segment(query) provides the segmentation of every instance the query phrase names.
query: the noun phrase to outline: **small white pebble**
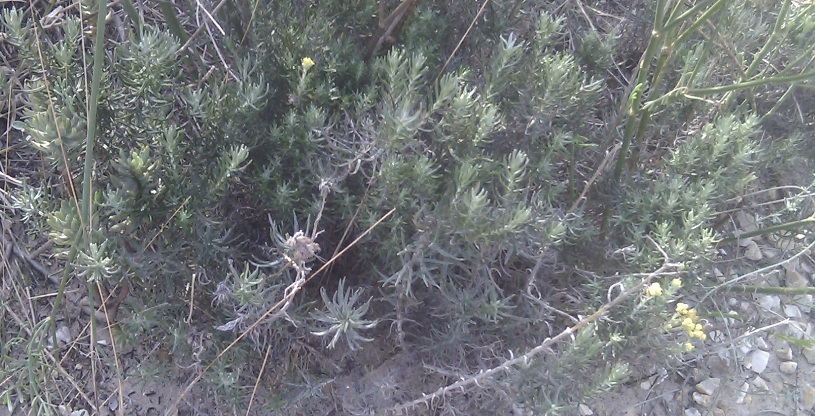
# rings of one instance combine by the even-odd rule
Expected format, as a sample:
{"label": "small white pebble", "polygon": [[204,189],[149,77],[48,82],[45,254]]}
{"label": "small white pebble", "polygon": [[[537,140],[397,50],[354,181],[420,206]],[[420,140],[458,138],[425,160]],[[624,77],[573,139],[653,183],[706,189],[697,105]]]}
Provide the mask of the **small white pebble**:
{"label": "small white pebble", "polygon": [[580,404],[578,407],[578,411],[580,416],[589,416],[594,415],[593,411],[587,406],[584,404]]}
{"label": "small white pebble", "polygon": [[810,385],[805,385],[801,390],[801,403],[806,411],[811,410],[815,405],[815,389]]}
{"label": "small white pebble", "polygon": [[711,405],[711,396],[703,394],[696,392],[694,392],[692,396],[695,403],[705,408],[709,408]]}
{"label": "small white pebble", "polygon": [[796,362],[792,361],[785,361],[787,362],[783,362],[780,366],[780,371],[787,374],[794,374],[797,369],[798,364]]}
{"label": "small white pebble", "polygon": [[790,345],[780,345],[775,349],[775,353],[777,357],[783,360],[788,361],[792,360],[793,357],[792,350],[789,346]]}
{"label": "small white pebble", "polygon": [[738,404],[743,404],[746,396],[749,389],[749,383],[745,382],[744,382],[739,389],[739,391],[737,395],[736,402]]}
{"label": "small white pebble", "polygon": [[721,383],[721,378],[707,378],[695,386],[695,390],[700,393],[706,395],[713,395],[716,390],[720,387]]}
{"label": "small white pebble", "polygon": [[754,372],[760,374],[766,369],[770,356],[768,352],[761,350],[754,350],[747,356],[744,364],[746,368],[750,369]]}
{"label": "small white pebble", "polygon": [[796,319],[801,317],[802,315],[799,308],[795,305],[785,305],[783,309],[786,316],[790,318]]}
{"label": "small white pebble", "polygon": [[803,350],[803,354],[809,364],[815,364],[815,347],[810,347],[812,348],[807,348]]}
{"label": "small white pebble", "polygon": [[752,382],[753,388],[754,386],[757,390],[764,391],[769,391],[769,387],[767,383],[764,379],[759,376],[757,376]]}

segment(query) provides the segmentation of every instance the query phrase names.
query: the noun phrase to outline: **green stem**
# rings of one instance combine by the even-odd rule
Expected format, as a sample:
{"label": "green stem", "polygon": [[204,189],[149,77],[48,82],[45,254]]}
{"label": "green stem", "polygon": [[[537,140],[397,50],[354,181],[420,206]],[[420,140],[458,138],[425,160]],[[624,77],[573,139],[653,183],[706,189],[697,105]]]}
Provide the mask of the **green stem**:
{"label": "green stem", "polygon": [[749,232],[741,233],[740,234],[722,239],[719,243],[726,243],[736,241],[736,240],[748,238],[761,235],[765,235],[780,231],[793,230],[798,229],[808,224],[815,223],[815,217],[810,217],[805,219],[771,226]]}
{"label": "green stem", "polygon": [[629,102],[625,108],[627,118],[623,134],[623,139],[614,170],[614,182],[619,183],[623,167],[627,158],[632,139],[641,114],[640,105],[648,89],[655,85],[647,83],[652,62],[656,52],[664,45],[666,32],[663,23],[667,3],[666,0],[658,0],[653,25],[653,30],[645,51],[638,64],[637,78],[631,93],[628,98]]}
{"label": "green stem", "polygon": [[706,95],[722,93],[732,91],[760,86],[775,83],[791,83],[806,80],[815,76],[815,70],[814,70],[791,76],[779,76],[748,81],[724,86],[694,89],[689,89],[685,91],[685,95]]}
{"label": "green stem", "polygon": [[574,183],[575,179],[575,166],[577,162],[576,159],[576,152],[577,144],[572,143],[570,151],[569,177],[568,191],[570,203],[574,203],[576,196]]}
{"label": "green stem", "polygon": [[794,287],[768,287],[745,285],[735,285],[733,286],[722,286],[721,290],[733,293],[762,294],[796,295],[815,294],[815,287],[804,287],[800,288]]}
{"label": "green stem", "polygon": [[[710,0],[705,2],[701,2],[697,4],[680,15],[676,17],[669,20],[663,27],[666,31],[674,28],[678,25],[686,21],[688,17],[705,8],[712,2]],[[679,44],[675,42],[674,45]]]}
{"label": "green stem", "polygon": [[759,63],[763,61],[764,56],[769,52],[778,37],[783,25],[783,22],[787,14],[791,1],[789,0],[785,0],[778,15],[772,32],[762,48],[754,57],[752,62],[745,73],[749,76],[752,76]]}
{"label": "green stem", "polygon": [[[681,34],[677,38],[671,45],[672,48],[676,48],[676,46],[682,44],[690,34],[694,33],[697,28],[706,21],[716,12],[722,7],[726,4],[727,0],[718,0],[715,4],[708,9]],[[696,8],[695,7],[688,11],[690,11]],[[681,15],[685,17],[685,14]]]}
{"label": "green stem", "polygon": [[65,289],[68,281],[71,275],[71,265],[75,259],[78,251],[79,239],[79,233],[70,247],[66,263],[56,296],[49,316],[50,328],[50,333],[52,340],[52,345],[56,348],[57,344],[56,333],[56,314],[59,309],[64,296]]}
{"label": "green stem", "polygon": [[[83,181],[82,198],[80,206],[80,214],[81,222],[87,229],[79,231],[71,245],[57,296],[50,315],[53,344],[56,348],[55,320],[56,314],[64,295],[64,290],[71,275],[73,261],[75,260],[83,231],[87,233],[86,245],[91,241],[92,235],[91,203],[93,158],[97,120],[97,113],[104,56],[105,29],[106,23],[105,18],[107,14],[107,4],[105,0],[98,0],[98,5],[93,71],[90,90],[90,98],[88,103],[87,130],[85,152],[85,158],[83,170]],[[95,343],[94,319],[92,314],[90,321],[91,325],[91,333],[92,343]],[[91,302],[91,310],[94,310],[92,291],[92,285],[89,281],[88,286],[89,298]]]}
{"label": "green stem", "polygon": [[97,120],[97,113],[104,55],[105,29],[105,17],[107,13],[107,3],[103,0],[98,0],[98,7],[96,37],[94,47],[94,62],[90,93],[90,100],[88,105],[87,131],[83,175],[83,188],[81,210],[81,216],[88,228],[89,236],[92,228],[91,221],[91,187],[93,163],[93,153],[94,149]]}

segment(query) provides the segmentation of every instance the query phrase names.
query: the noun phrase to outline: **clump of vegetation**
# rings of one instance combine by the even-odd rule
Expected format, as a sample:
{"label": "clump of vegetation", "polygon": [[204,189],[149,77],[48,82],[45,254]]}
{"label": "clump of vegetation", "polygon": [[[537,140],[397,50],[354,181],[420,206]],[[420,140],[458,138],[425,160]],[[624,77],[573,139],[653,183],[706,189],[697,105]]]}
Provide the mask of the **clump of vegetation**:
{"label": "clump of vegetation", "polygon": [[[813,5],[751,1],[647,4],[651,35],[638,51],[626,50],[627,27],[568,5],[556,13],[537,1],[495,1],[480,10],[454,2],[421,2],[407,15],[397,44],[366,62],[362,52],[376,26],[377,3],[370,0],[313,4],[234,2],[205,11],[164,2],[157,10],[125,0],[108,12],[104,3],[55,10],[42,3],[25,10],[8,6],[2,13],[3,70],[0,81],[8,127],[10,189],[4,196],[5,213],[18,220],[20,258],[31,260],[2,290],[4,303],[29,304],[19,288],[27,286],[59,295],[36,299],[37,311],[4,321],[0,397],[9,408],[56,414],[59,406],[91,409],[111,393],[97,379],[68,397],[47,393],[72,379],[59,359],[108,367],[119,384],[135,373],[144,380],[182,375],[187,381],[175,407],[195,387],[224,412],[303,412],[332,408],[343,414],[435,411],[449,414],[566,413],[638,372],[636,357],[678,358],[706,339],[698,311],[705,307],[706,292],[729,288],[708,273],[732,230],[722,224],[737,200],[761,188],[760,178],[790,167],[775,156],[800,144],[803,121],[765,142],[767,120],[795,118],[797,92],[812,80]],[[763,219],[799,233],[809,182]],[[51,274],[25,253],[48,236]],[[124,349],[143,363],[125,365]],[[341,383],[351,376],[360,379],[353,390]]]}

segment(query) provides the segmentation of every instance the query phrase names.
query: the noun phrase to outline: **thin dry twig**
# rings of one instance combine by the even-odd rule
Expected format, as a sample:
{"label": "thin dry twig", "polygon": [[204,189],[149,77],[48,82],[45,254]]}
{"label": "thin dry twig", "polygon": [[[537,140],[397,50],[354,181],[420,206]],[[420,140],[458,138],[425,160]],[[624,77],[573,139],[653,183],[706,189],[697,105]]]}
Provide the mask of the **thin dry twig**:
{"label": "thin dry twig", "polygon": [[439,79],[457,52],[472,29],[475,25],[477,21],[483,13],[486,7],[489,3],[489,0],[485,0],[479,9],[476,15],[473,19],[465,32],[460,39],[456,46],[447,59],[439,71],[433,82],[435,84]]}

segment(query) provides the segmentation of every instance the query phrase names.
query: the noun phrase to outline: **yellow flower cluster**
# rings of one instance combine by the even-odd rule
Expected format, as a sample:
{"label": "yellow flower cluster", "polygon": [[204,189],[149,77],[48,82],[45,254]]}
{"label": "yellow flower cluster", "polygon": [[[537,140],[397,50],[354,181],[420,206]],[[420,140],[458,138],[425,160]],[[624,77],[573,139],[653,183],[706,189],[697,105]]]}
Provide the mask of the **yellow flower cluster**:
{"label": "yellow flower cluster", "polygon": [[661,287],[660,283],[656,282],[654,282],[649,285],[645,290],[645,294],[649,297],[656,297],[662,295],[663,291],[662,287]]}
{"label": "yellow flower cluster", "polygon": [[[645,292],[646,296],[650,298],[662,296],[663,294],[663,288],[659,282],[654,282],[646,287]],[[667,293],[672,294],[682,286],[682,282],[681,279],[675,278],[670,283],[670,287]]]}
{"label": "yellow flower cluster", "polygon": [[301,65],[304,70],[307,71],[316,64],[315,63],[310,57],[304,57],[301,62]]}
{"label": "yellow flower cluster", "polygon": [[[695,308],[690,308],[688,304],[679,302],[675,308],[675,314],[671,321],[668,324],[668,328],[674,327],[674,323],[679,323],[683,331],[691,338],[696,338],[700,340],[706,340],[706,335],[703,331],[703,327],[699,322],[699,318]],[[694,347],[687,341],[683,346],[686,351],[689,351]]]}

